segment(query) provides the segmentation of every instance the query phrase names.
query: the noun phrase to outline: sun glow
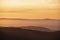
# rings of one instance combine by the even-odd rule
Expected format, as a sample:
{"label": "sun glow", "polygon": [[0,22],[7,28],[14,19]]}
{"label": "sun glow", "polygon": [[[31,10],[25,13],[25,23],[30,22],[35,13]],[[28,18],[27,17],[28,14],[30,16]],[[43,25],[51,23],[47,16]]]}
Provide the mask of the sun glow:
{"label": "sun glow", "polygon": [[53,7],[59,4],[56,4],[59,2],[55,0],[2,0],[1,3],[2,6],[7,7],[15,7],[28,6],[33,6],[46,7]]}
{"label": "sun glow", "polygon": [[18,0],[3,0],[2,2],[2,6],[9,7],[13,7],[18,6],[22,4],[23,3]]}
{"label": "sun glow", "polygon": [[[10,18],[10,17],[17,18],[47,18],[45,17],[52,18],[60,18],[60,16],[58,16],[58,13],[60,15],[60,10],[59,12],[60,8],[60,7],[59,3],[60,4],[59,0],[0,0],[0,11],[3,11],[1,12],[3,13],[0,12],[0,17],[7,17]],[[11,11],[12,11],[12,12],[8,12]],[[13,12],[14,11],[14,14]],[[1,15],[2,15],[3,16],[1,16]]]}

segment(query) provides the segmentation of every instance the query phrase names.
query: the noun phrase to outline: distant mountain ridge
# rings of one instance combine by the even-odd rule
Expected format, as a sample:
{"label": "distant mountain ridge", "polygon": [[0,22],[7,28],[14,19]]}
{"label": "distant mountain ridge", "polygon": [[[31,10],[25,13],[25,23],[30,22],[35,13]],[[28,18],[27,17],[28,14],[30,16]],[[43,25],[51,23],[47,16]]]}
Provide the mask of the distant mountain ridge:
{"label": "distant mountain ridge", "polygon": [[55,31],[45,27],[34,26],[23,26],[19,28],[31,30],[43,31],[44,33],[44,31],[47,32],[53,32]]}
{"label": "distant mountain ridge", "polygon": [[0,20],[60,20],[60,19],[51,19],[47,18],[41,19],[30,19],[18,18],[0,18]]}

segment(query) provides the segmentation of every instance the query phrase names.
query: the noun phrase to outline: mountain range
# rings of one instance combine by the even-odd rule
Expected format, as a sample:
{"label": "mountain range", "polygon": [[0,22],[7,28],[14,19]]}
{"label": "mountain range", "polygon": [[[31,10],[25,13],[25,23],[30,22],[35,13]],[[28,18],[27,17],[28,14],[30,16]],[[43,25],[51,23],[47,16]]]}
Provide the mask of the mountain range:
{"label": "mountain range", "polygon": [[0,20],[60,20],[60,19],[52,19],[48,18],[36,19],[31,19],[19,18],[0,18]]}

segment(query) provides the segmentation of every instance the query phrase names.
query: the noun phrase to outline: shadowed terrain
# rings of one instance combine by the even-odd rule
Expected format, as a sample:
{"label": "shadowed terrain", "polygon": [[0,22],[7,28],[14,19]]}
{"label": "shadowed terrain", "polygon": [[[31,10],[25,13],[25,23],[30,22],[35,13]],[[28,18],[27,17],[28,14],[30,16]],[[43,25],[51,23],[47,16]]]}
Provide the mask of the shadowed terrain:
{"label": "shadowed terrain", "polygon": [[60,36],[60,32],[58,31],[52,32],[48,32],[35,30],[28,29],[24,29],[17,27],[0,27],[0,40],[58,40]]}

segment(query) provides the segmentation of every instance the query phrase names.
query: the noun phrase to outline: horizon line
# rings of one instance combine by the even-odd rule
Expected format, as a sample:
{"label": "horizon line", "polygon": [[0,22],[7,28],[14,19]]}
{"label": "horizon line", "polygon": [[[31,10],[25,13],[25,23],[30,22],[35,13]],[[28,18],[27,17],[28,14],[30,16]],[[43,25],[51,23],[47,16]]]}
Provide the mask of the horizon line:
{"label": "horizon line", "polygon": [[0,18],[1,19],[60,19],[60,18]]}

